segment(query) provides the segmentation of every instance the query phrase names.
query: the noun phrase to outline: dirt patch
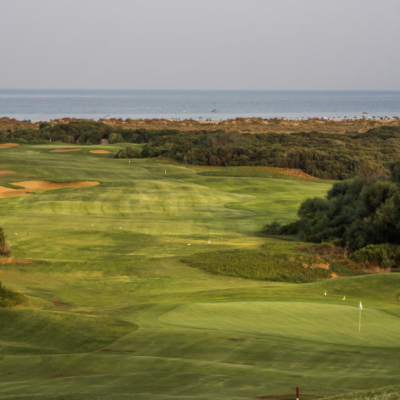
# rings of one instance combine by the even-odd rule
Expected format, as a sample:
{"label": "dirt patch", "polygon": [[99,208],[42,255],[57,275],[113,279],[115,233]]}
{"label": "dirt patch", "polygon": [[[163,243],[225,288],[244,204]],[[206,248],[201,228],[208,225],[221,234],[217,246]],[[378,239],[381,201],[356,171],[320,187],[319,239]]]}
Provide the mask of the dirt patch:
{"label": "dirt patch", "polygon": [[58,298],[59,297],[53,297],[51,300],[51,301],[53,304],[53,306],[58,307],[69,307],[69,305],[60,301]]}
{"label": "dirt patch", "polygon": [[9,258],[2,258],[4,259],[0,259],[0,264],[30,264],[30,261],[26,260],[20,260]]}
{"label": "dirt patch", "polygon": [[19,144],[13,143],[6,143],[4,144],[0,144],[0,149],[3,148],[10,148],[18,146],[20,146]]}
{"label": "dirt patch", "polygon": [[329,269],[329,264],[323,263],[317,263],[319,264],[314,264],[310,267],[313,268],[321,268],[327,270]]}
{"label": "dirt patch", "polygon": [[76,151],[81,150],[81,148],[58,148],[60,149],[54,149],[49,151],[53,153],[63,152]]}
{"label": "dirt patch", "polygon": [[14,189],[0,186],[0,197],[15,197],[20,196],[29,195],[33,194],[32,191],[38,190],[48,190],[64,188],[75,188],[88,187],[95,186],[101,183],[96,181],[60,182],[39,181],[27,181],[23,182],[15,182],[11,184],[21,186],[25,189]]}
{"label": "dirt patch", "polygon": [[4,170],[0,170],[0,176],[2,176],[10,174],[16,174],[16,172]]}
{"label": "dirt patch", "polygon": [[317,263],[310,265],[304,263],[301,265],[305,268],[310,268],[314,269],[317,268],[321,268],[327,270],[329,269],[330,265],[325,263]]}
{"label": "dirt patch", "polygon": [[100,154],[104,154],[111,153],[110,151],[106,150],[91,150],[90,153]]}

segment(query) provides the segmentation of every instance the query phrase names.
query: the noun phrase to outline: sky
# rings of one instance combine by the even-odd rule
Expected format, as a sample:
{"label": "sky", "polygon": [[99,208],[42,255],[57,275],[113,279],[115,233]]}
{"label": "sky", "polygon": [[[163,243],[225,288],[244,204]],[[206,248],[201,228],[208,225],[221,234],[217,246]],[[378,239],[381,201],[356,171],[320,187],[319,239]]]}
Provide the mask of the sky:
{"label": "sky", "polygon": [[169,89],[234,90],[400,90],[400,54],[398,50],[400,35],[400,0],[55,0],[0,0],[0,89]]}

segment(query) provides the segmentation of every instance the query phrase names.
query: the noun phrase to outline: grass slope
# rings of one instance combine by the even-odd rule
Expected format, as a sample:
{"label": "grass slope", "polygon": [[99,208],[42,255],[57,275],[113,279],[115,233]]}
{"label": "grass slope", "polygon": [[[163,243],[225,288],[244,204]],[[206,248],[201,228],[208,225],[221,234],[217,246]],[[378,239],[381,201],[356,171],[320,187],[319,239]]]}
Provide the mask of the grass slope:
{"label": "grass slope", "polygon": [[[16,259],[27,259],[29,264],[0,264],[0,278],[6,286],[27,295],[21,306],[0,309],[0,397],[7,399],[244,399],[267,396],[293,396],[296,385],[300,386],[303,400],[337,395],[344,396],[357,390],[370,390],[399,383],[400,354],[398,340],[399,318],[400,274],[353,277],[303,284],[275,282],[221,276],[181,263],[183,259],[213,252],[240,251],[286,252],[284,242],[256,236],[264,223],[277,219],[288,221],[294,218],[300,201],[310,196],[323,196],[331,184],[311,181],[200,176],[196,170],[145,160],[117,160],[108,155],[89,153],[100,146],[84,147],[77,152],[49,153],[50,149],[62,146],[54,145],[23,146],[1,150],[0,168],[18,172],[1,176],[0,184],[39,179],[59,181],[98,180],[99,186],[41,191],[31,196],[0,199],[0,224],[7,231]],[[358,306],[360,299],[364,306],[362,332],[358,335]],[[115,153],[126,145],[101,146]]]}

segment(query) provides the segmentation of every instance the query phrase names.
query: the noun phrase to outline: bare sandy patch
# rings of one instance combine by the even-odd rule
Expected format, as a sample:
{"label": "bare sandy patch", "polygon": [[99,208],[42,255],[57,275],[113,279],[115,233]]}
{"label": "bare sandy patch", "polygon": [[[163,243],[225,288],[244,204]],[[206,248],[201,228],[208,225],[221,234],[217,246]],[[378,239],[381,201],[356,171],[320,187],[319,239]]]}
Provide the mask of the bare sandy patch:
{"label": "bare sandy patch", "polygon": [[19,146],[21,145],[14,143],[6,143],[4,144],[0,144],[0,149],[3,148],[9,148]]}
{"label": "bare sandy patch", "polygon": [[82,149],[80,148],[58,148],[60,149],[56,149],[50,150],[50,152],[59,153],[57,152],[62,152],[77,151]]}
{"label": "bare sandy patch", "polygon": [[0,176],[2,176],[10,174],[16,174],[16,172],[12,171],[4,170],[0,170]]}
{"label": "bare sandy patch", "polygon": [[59,297],[53,297],[51,301],[55,307],[69,307],[69,305],[60,301],[58,298]]}
{"label": "bare sandy patch", "polygon": [[9,258],[2,258],[4,259],[0,259],[0,264],[30,264],[30,261],[26,260],[21,260]]}
{"label": "bare sandy patch", "polygon": [[106,150],[91,150],[90,153],[100,154],[104,154],[111,153],[110,151]]}
{"label": "bare sandy patch", "polygon": [[15,182],[11,184],[24,187],[21,189],[14,189],[0,186],[0,197],[14,197],[27,195],[31,195],[33,193],[27,193],[36,190],[48,190],[64,188],[74,188],[89,187],[99,185],[100,182],[94,181],[63,182],[37,181],[26,181],[24,182]]}

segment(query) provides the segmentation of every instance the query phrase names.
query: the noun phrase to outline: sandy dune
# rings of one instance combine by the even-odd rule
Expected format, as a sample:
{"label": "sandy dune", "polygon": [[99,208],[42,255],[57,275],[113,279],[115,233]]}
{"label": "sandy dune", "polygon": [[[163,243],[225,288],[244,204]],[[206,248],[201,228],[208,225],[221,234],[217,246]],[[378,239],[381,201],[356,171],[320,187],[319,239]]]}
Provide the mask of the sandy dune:
{"label": "sandy dune", "polygon": [[61,182],[37,181],[27,181],[23,182],[15,182],[11,184],[21,186],[25,189],[14,189],[0,186],[0,197],[10,197],[23,196],[33,194],[27,192],[38,190],[47,190],[63,188],[70,188],[89,187],[94,186],[99,184],[101,182],[93,181],[69,182],[65,183]]}
{"label": "sandy dune", "polygon": [[0,149],[3,148],[9,148],[19,146],[21,145],[14,143],[6,143],[4,144],[0,144]]}
{"label": "sandy dune", "polygon": [[81,148],[58,148],[60,149],[55,149],[49,151],[51,152],[65,152],[74,151],[81,150]]}
{"label": "sandy dune", "polygon": [[91,150],[90,153],[100,154],[104,154],[111,153],[110,151],[106,150]]}

